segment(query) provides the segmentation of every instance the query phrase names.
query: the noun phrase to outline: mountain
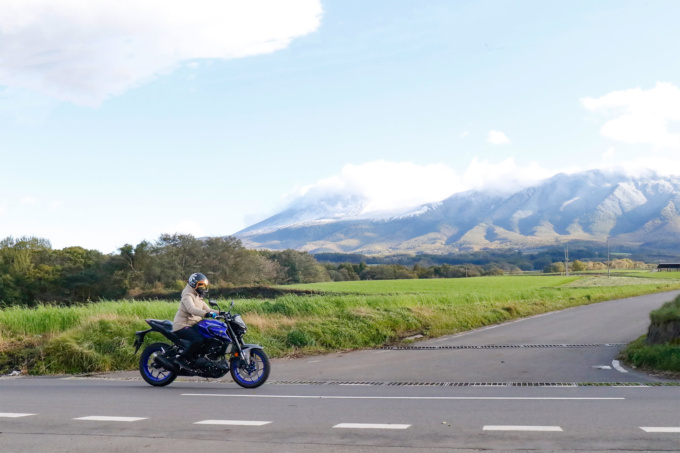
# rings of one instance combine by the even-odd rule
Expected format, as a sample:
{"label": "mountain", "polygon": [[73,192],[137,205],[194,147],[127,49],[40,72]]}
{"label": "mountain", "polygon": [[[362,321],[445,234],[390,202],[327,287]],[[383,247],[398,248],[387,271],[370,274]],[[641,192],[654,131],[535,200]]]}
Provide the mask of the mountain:
{"label": "mountain", "polygon": [[607,237],[616,242],[662,249],[670,247],[680,250],[680,177],[664,177],[653,174],[636,177],[594,170],[570,175],[559,174],[536,185],[511,194],[483,191],[471,191],[455,194],[441,202],[428,204],[400,212],[365,212],[361,197],[336,197],[320,200],[312,205],[289,209],[235,234],[247,247],[274,249],[290,248],[312,252],[333,252],[375,254],[408,253],[451,253],[489,248],[535,248],[573,241],[606,241]]}

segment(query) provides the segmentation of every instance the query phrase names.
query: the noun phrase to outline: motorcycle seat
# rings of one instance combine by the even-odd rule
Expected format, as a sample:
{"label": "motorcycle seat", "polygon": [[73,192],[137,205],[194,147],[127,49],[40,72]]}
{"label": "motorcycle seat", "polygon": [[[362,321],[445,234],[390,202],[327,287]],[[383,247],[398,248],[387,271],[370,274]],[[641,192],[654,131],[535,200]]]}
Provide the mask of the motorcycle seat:
{"label": "motorcycle seat", "polygon": [[148,322],[151,325],[167,331],[172,331],[173,327],[173,325],[172,321],[168,320],[163,320],[149,319]]}

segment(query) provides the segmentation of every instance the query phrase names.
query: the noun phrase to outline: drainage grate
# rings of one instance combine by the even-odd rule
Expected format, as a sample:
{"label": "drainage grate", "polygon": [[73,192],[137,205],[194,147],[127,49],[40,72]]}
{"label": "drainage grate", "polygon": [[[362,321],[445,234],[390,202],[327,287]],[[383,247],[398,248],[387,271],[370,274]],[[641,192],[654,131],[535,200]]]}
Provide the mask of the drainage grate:
{"label": "drainage grate", "polygon": [[290,381],[269,381],[268,384],[277,385],[321,385],[336,386],[343,385],[350,386],[354,385],[359,386],[417,386],[440,387],[655,387],[680,386],[680,383],[670,382],[652,383],[630,382],[585,382],[565,383],[543,382],[509,382],[505,383],[493,382],[423,382],[359,381],[322,381],[292,380]]}
{"label": "drainage grate", "polygon": [[605,347],[621,347],[626,345],[626,343],[595,343],[593,344],[531,344],[509,345],[473,345],[429,346],[388,346],[375,348],[381,350],[437,350],[460,349],[510,349],[533,348],[582,348]]}

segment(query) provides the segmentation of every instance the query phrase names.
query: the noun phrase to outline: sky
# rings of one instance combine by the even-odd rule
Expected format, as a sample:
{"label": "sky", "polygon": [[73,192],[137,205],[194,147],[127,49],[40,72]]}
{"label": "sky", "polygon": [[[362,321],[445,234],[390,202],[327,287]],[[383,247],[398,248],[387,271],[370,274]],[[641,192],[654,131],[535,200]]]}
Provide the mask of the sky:
{"label": "sky", "polygon": [[367,198],[366,209],[391,209],[438,201],[463,190],[528,186],[557,173],[609,167],[635,173],[647,169],[680,176],[680,1],[652,1],[362,0],[252,0],[248,2],[220,0],[3,0],[0,4],[0,237],[36,236],[50,240],[54,248],[80,246],[112,254],[122,245],[156,240],[162,233],[188,233],[199,237],[231,235],[302,200],[347,193]]}

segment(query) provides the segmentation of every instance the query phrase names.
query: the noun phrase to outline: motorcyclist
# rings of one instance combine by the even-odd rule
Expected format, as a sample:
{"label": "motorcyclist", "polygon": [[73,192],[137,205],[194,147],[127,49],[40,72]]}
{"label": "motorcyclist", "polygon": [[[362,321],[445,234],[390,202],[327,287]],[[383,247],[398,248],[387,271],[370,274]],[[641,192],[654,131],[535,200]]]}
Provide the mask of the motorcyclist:
{"label": "motorcyclist", "polygon": [[178,359],[179,364],[186,368],[190,368],[200,347],[205,339],[198,329],[197,323],[204,318],[214,318],[219,312],[210,308],[203,300],[203,296],[207,292],[209,284],[208,278],[203,273],[194,273],[189,278],[186,286],[182,292],[181,299],[178,310],[173,321],[173,332],[180,338],[191,342],[189,346],[185,348]]}

